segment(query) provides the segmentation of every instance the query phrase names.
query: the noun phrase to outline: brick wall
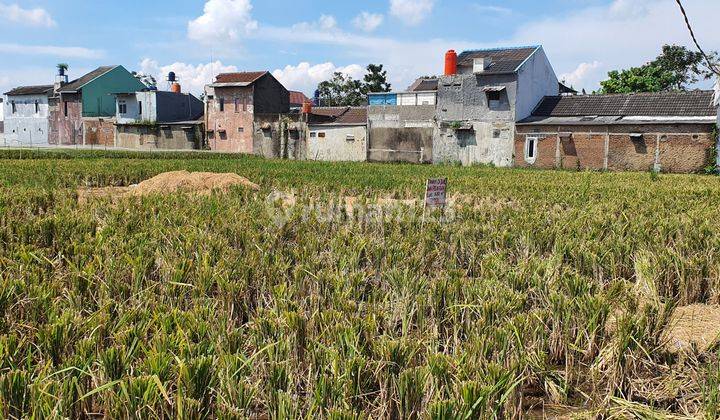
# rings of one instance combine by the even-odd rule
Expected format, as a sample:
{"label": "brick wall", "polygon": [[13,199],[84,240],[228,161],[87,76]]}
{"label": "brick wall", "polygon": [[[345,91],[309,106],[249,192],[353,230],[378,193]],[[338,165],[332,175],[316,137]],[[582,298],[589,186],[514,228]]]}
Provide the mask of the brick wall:
{"label": "brick wall", "polygon": [[83,144],[88,145],[96,145],[108,147],[115,147],[115,128],[113,119],[97,118],[83,118]]}
{"label": "brick wall", "polygon": [[[75,145],[82,144],[83,139],[82,120],[82,109],[81,98],[79,95],[67,94],[62,96],[62,100],[58,99],[54,100],[50,108],[50,120],[49,143],[53,145]],[[67,115],[64,114],[67,107]]]}
{"label": "brick wall", "polygon": [[[208,133],[207,138],[208,144],[211,150],[233,153],[253,154],[253,122],[254,116],[253,87],[227,87],[225,88],[216,88],[213,99],[208,99],[207,112],[207,124],[206,129]],[[224,103],[221,108],[221,99]]]}
{"label": "brick wall", "polygon": [[[579,169],[622,171],[647,171],[658,165],[659,169],[665,172],[687,173],[702,171],[707,164],[716,141],[712,138],[713,124],[649,124],[645,125],[568,126],[518,125],[515,138],[515,166],[522,167]],[[526,136],[534,136],[540,138],[535,163],[528,163],[525,159]],[[631,136],[631,134],[642,134],[641,138]]]}

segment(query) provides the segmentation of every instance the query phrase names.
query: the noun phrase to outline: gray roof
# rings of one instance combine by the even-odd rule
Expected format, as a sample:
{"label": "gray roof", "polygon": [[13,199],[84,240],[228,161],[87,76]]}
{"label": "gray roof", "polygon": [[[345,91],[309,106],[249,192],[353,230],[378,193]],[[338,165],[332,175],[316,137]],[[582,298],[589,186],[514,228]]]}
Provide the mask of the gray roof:
{"label": "gray roof", "polygon": [[466,51],[458,55],[458,66],[472,66],[474,58],[490,58],[491,64],[483,74],[504,74],[516,72],[523,63],[537,51],[542,47],[536,46],[526,47],[504,48]]}
{"label": "gray roof", "polygon": [[51,85],[41,85],[37,86],[23,86],[15,88],[10,91],[5,93],[5,95],[10,96],[36,95],[48,94],[52,92],[54,87]]}
{"label": "gray roof", "polygon": [[438,82],[439,82],[438,78],[419,78],[408,88],[408,92],[416,92],[437,91],[438,89]]}
{"label": "gray roof", "polygon": [[533,113],[533,117],[573,117],[596,116],[643,117],[708,117],[717,115],[717,109],[712,105],[713,91],[692,91],[690,92],[674,92],[604,95],[556,96],[544,98]]}
{"label": "gray roof", "polygon": [[100,67],[69,83],[63,86],[59,90],[59,92],[64,93],[71,93],[78,92],[80,89],[93,80],[101,76],[118,67],[120,67],[116,65],[111,66],[104,66]]}

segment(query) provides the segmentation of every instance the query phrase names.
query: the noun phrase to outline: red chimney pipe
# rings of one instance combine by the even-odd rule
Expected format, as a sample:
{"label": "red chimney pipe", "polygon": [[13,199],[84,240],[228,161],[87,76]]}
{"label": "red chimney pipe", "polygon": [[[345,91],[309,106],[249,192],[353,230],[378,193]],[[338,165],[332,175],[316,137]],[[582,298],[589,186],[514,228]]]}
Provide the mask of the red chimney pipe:
{"label": "red chimney pipe", "polygon": [[449,50],[445,56],[445,75],[448,76],[457,74],[457,53],[453,50]]}

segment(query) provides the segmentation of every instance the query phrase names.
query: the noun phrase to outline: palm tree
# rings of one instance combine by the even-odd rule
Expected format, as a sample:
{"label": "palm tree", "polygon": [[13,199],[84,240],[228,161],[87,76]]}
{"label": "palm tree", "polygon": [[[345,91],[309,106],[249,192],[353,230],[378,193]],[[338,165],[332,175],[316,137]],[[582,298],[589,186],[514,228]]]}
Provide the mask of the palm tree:
{"label": "palm tree", "polygon": [[59,75],[64,76],[69,67],[69,65],[65,63],[61,63],[56,65],[59,72]]}

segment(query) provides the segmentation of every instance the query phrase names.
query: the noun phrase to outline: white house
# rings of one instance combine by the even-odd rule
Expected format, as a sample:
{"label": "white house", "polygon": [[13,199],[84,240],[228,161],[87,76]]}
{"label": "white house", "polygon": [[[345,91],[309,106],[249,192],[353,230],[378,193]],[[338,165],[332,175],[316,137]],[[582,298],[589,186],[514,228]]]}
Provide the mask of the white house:
{"label": "white house", "polygon": [[367,107],[320,107],[314,108],[308,118],[307,159],[325,161],[367,161]]}
{"label": "white house", "polygon": [[4,111],[4,146],[21,146],[38,147],[48,146],[49,132],[49,97],[53,92],[53,85],[45,85],[41,86],[26,86],[16,88],[6,93]]}

